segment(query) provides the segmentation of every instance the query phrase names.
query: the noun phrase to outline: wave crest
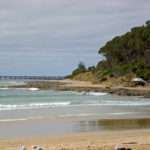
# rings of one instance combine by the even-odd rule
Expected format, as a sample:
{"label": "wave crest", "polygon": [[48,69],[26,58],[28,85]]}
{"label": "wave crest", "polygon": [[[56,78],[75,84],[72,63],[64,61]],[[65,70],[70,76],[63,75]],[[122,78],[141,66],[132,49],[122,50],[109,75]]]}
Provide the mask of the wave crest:
{"label": "wave crest", "polygon": [[53,102],[49,103],[36,103],[22,104],[11,104],[13,105],[9,104],[0,104],[0,111],[5,110],[14,110],[27,109],[31,109],[44,108],[57,107],[61,107],[65,106],[70,105],[70,102]]}
{"label": "wave crest", "polygon": [[109,93],[101,92],[88,92],[87,95],[96,96],[103,96],[108,94]]}

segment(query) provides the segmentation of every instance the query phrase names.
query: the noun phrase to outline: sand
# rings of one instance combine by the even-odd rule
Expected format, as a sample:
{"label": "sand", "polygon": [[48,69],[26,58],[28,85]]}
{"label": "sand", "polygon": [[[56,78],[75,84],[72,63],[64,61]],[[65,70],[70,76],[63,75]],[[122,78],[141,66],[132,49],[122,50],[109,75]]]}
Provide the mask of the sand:
{"label": "sand", "polygon": [[94,84],[88,81],[84,81],[70,80],[61,80],[56,82],[61,83],[59,87],[58,85],[58,89],[66,90],[70,90],[85,91],[90,91],[107,92],[113,94],[119,95],[138,96],[143,96],[150,97],[150,85],[145,86],[141,86],[131,87],[120,85],[116,85],[110,86],[110,85],[105,83],[103,84],[104,83],[98,84]]}
{"label": "sand", "polygon": [[26,148],[30,150],[32,145],[39,145],[44,148],[42,149],[49,150],[113,150],[116,145],[120,144],[127,148],[131,148],[134,150],[150,150],[150,130],[130,130],[126,131],[107,131],[94,133],[83,133],[70,135],[60,136],[50,137],[52,136],[46,137],[39,137],[16,139],[6,139],[0,140],[0,150],[19,150],[19,148],[21,144],[25,145]]}

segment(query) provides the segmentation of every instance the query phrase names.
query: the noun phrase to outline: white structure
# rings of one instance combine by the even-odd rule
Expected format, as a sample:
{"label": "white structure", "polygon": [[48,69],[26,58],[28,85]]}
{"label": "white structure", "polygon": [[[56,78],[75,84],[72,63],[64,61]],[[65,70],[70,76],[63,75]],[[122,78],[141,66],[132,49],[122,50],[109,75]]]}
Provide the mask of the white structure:
{"label": "white structure", "polygon": [[131,81],[134,83],[138,85],[145,85],[147,83],[144,79],[140,78],[136,77],[138,78],[133,78]]}

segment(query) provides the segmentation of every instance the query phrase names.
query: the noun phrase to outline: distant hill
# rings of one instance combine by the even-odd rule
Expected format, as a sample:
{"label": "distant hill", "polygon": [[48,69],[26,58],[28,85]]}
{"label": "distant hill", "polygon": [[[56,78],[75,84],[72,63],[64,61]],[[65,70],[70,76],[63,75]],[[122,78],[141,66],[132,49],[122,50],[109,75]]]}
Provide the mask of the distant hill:
{"label": "distant hill", "polygon": [[105,56],[105,60],[99,62],[96,66],[90,67],[88,69],[82,66],[82,70],[80,64],[77,69],[73,71],[72,75],[71,76],[72,78],[78,74],[80,74],[80,69],[82,74],[85,72],[91,72],[97,81],[107,80],[107,78],[125,76],[129,74],[132,74],[136,76],[144,78],[146,80],[150,80],[150,21],[148,21],[142,26],[132,28],[130,32],[128,32],[123,35],[114,37],[112,40],[107,42],[103,47],[99,49],[99,54]]}

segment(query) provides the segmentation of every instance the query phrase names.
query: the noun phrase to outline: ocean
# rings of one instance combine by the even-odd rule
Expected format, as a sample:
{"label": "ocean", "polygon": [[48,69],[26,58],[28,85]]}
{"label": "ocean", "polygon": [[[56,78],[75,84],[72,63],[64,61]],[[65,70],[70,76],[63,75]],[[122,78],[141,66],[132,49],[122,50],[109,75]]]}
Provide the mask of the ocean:
{"label": "ocean", "polygon": [[[128,96],[120,96],[112,95],[107,93],[93,92],[86,92],[64,91],[41,90],[34,88],[25,89],[5,88],[1,88],[0,91],[0,137],[35,136],[40,135],[58,134],[62,134],[78,132],[87,132],[107,129],[106,122],[105,125],[99,122],[98,124],[99,120],[114,119],[130,119],[137,118],[135,119],[144,118],[148,118],[150,115],[150,99],[148,98]],[[137,123],[135,127],[138,125]]]}

